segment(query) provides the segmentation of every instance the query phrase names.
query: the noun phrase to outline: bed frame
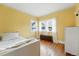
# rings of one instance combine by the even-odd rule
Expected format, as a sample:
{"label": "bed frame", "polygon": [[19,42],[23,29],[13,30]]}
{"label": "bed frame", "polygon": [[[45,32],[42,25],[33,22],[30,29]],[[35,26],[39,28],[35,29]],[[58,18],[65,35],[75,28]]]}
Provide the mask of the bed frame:
{"label": "bed frame", "polygon": [[21,48],[15,50],[7,53],[2,55],[5,56],[40,56],[40,42],[38,41],[36,42],[35,42],[31,44],[25,46]]}

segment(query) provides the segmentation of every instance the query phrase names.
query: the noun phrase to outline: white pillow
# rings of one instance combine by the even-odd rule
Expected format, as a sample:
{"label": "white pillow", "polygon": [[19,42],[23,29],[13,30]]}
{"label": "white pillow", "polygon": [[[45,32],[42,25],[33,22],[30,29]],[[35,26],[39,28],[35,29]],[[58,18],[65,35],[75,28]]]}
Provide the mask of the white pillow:
{"label": "white pillow", "polygon": [[3,37],[2,35],[2,40],[8,40],[12,39],[19,38],[19,33],[14,32],[10,33],[12,32],[6,32],[8,33],[4,33]]}

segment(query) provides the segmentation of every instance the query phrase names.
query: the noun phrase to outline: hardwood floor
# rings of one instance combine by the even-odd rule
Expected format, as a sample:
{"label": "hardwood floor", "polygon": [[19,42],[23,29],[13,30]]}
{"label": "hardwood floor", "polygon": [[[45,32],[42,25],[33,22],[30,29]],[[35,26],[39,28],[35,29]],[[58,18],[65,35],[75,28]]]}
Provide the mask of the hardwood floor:
{"label": "hardwood floor", "polygon": [[64,45],[63,44],[59,44],[53,43],[47,41],[41,40],[40,45],[40,55],[43,56],[65,56],[64,49]]}

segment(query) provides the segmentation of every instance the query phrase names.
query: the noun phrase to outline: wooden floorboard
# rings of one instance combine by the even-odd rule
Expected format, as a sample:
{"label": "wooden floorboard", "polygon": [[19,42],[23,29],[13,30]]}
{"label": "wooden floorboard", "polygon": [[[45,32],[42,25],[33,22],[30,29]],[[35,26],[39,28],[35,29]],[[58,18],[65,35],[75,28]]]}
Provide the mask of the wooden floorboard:
{"label": "wooden floorboard", "polygon": [[40,55],[43,56],[72,56],[74,55],[66,54],[64,51],[64,44],[56,43],[52,43],[48,41],[41,40],[40,45]]}

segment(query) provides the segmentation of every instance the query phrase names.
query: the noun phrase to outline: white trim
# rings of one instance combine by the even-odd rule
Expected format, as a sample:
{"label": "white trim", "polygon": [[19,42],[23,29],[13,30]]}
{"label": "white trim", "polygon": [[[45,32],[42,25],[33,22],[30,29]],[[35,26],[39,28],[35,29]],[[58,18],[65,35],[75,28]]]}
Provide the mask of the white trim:
{"label": "white trim", "polygon": [[62,39],[60,40],[53,40],[54,43],[57,43],[64,44],[64,40]]}
{"label": "white trim", "polygon": [[64,41],[60,40],[59,39],[58,43],[64,44]]}
{"label": "white trim", "polygon": [[53,41],[54,43],[58,43],[58,41],[54,40]]}

